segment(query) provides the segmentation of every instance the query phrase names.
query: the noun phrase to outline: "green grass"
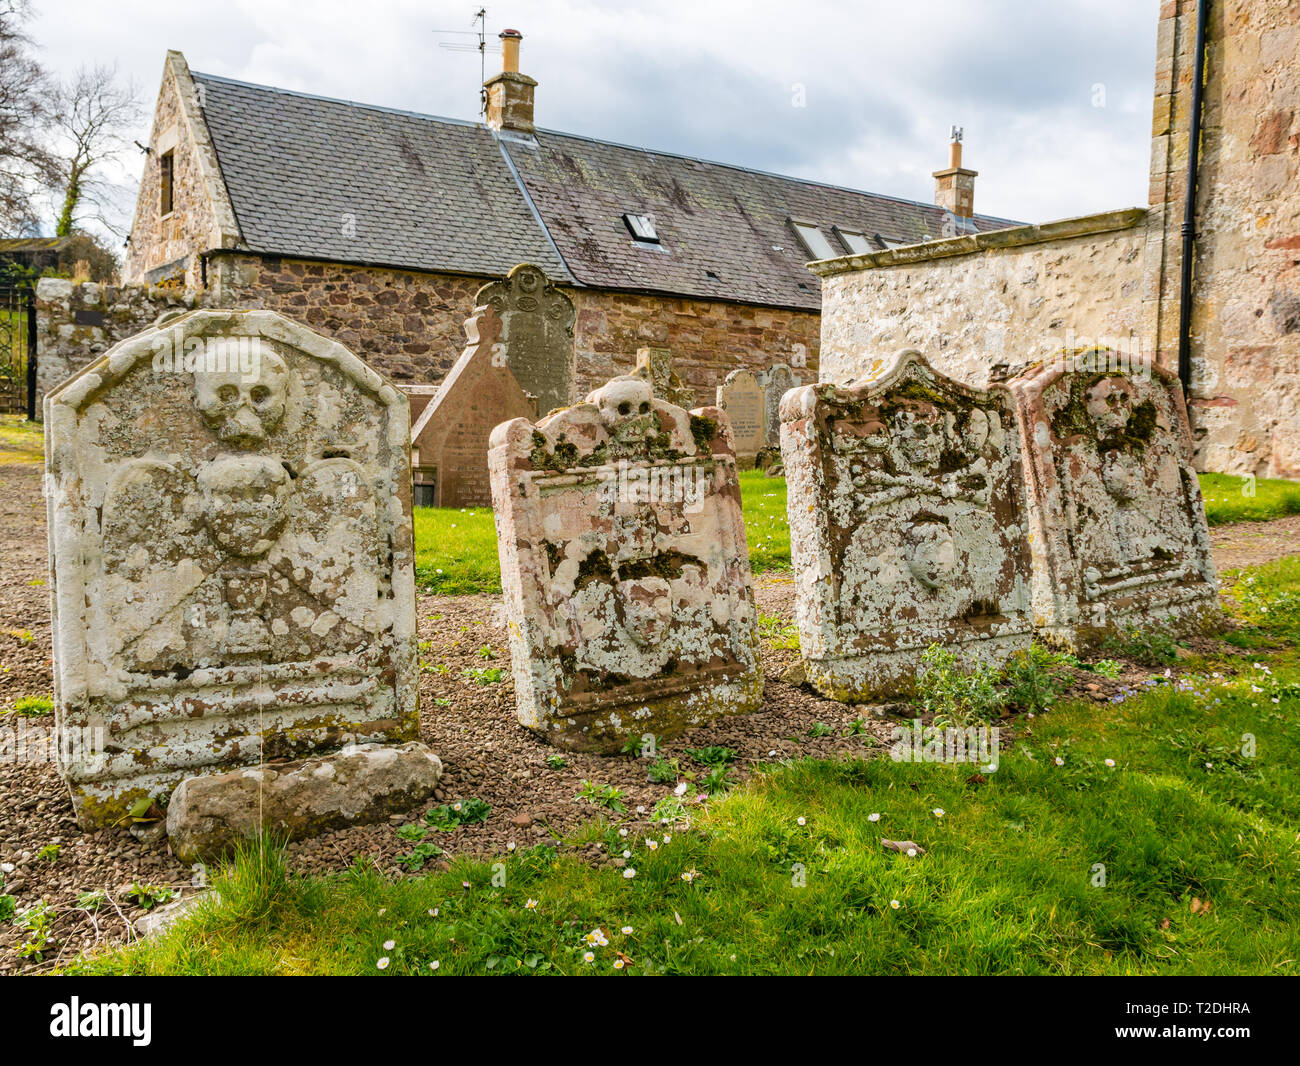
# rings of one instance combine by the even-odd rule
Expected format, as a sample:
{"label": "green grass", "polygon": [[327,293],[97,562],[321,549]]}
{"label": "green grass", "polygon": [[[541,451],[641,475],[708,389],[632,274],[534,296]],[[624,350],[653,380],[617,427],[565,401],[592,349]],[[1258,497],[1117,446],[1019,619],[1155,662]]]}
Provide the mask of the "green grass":
{"label": "green grass", "polygon": [[22,717],[40,717],[52,715],[54,711],[53,700],[48,696],[22,696],[14,700],[10,713]]}
{"label": "green grass", "polygon": [[28,422],[23,414],[0,414],[0,462],[43,463],[43,451],[44,447],[42,422]]}
{"label": "green grass", "polygon": [[446,595],[501,592],[496,533],[492,509],[488,507],[459,509],[418,507],[413,510],[417,582],[425,589]]}
{"label": "green grass", "polygon": [[[1238,476],[1222,474],[1200,474],[1199,478],[1206,509],[1207,521],[1211,526],[1233,522],[1266,520],[1300,513],[1300,482],[1275,479],[1249,479]],[[1246,495],[1253,487],[1254,495]]]}
{"label": "green grass", "polygon": [[787,491],[785,478],[768,478],[759,470],[746,470],[739,474],[745,529],[752,571],[756,573],[790,568],[790,544],[787,511]]}
{"label": "green grass", "polygon": [[[458,858],[447,872],[391,880],[360,859],[348,873],[305,878],[287,874],[275,851],[246,854],[217,880],[220,903],[208,903],[167,935],[74,964],[75,972],[140,974],[257,973],[432,974],[527,972],[614,974],[617,959],[633,973],[1146,974],[1296,974],[1300,969],[1300,666],[1293,637],[1300,628],[1300,558],[1240,574],[1233,589],[1243,622],[1273,647],[1234,660],[1240,675],[1152,679],[1106,703],[1070,702],[1019,722],[1020,739],[1002,749],[999,768],[972,779],[973,765],[896,763],[887,757],[839,762],[804,760],[769,766],[744,786],[710,803],[657,847],[618,837],[618,812],[603,810],[579,837],[631,848],[635,877],[589,868],[565,853],[540,846],[503,856],[504,885],[490,863]],[[912,858],[882,849],[881,836],[920,843],[928,853]],[[596,928],[609,943],[593,947],[583,937]]]}
{"label": "green grass", "polygon": [[[455,509],[416,508],[415,527],[418,581],[424,589],[448,594],[493,593],[501,591],[496,537],[491,508]],[[766,478],[761,471],[753,470],[740,472],[742,503],[752,571],[756,573],[787,569],[791,566],[785,478]],[[1254,497],[1243,495],[1244,481],[1232,475],[1201,474],[1201,481],[1208,521],[1212,526],[1229,522],[1266,520],[1300,512],[1300,483],[1278,480],[1256,480]]]}
{"label": "green grass", "polygon": [[[448,509],[419,507],[414,510],[417,582],[426,590],[446,594],[500,593],[501,589],[496,534],[491,508]],[[752,567],[755,573],[790,567],[789,536],[786,514],[786,484],[784,478],[766,478],[760,470],[740,473],[744,517]]]}

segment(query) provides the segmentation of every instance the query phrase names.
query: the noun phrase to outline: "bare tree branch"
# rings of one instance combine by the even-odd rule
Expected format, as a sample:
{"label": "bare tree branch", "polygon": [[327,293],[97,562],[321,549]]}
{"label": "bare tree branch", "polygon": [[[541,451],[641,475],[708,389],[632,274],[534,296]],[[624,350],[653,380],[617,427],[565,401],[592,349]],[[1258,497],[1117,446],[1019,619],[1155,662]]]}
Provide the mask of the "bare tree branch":
{"label": "bare tree branch", "polygon": [[28,0],[0,0],[0,232],[23,234],[40,232],[34,198],[41,188],[55,187],[59,180],[59,167],[56,159],[46,146],[46,136],[52,108],[53,90],[46,73],[31,53],[32,44],[21,25],[31,15]]}
{"label": "bare tree branch", "polygon": [[55,235],[66,236],[80,228],[79,224],[88,215],[120,237],[124,233],[107,219],[117,214],[113,201],[120,189],[102,177],[103,166],[117,157],[128,145],[125,135],[141,117],[136,87],[133,83],[119,84],[115,65],[80,68],[70,81],[58,88],[54,101],[54,130],[59,143],[62,197]]}

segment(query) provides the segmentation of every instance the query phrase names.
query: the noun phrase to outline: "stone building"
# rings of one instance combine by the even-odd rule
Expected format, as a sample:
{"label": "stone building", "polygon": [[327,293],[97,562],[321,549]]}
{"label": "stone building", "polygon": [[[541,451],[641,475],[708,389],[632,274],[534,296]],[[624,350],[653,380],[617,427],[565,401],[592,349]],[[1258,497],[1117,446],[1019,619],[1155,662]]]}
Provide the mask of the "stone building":
{"label": "stone building", "polygon": [[[878,251],[812,264],[823,280],[822,380],[841,382],[860,376],[872,359],[902,346],[918,347],[939,370],[979,386],[1003,363],[1009,370],[1060,351],[1106,344],[1131,364],[1148,357],[1171,369],[1179,368],[1184,223],[1195,68],[1197,0],[1167,0],[1159,11],[1149,205],[1041,225],[970,234],[913,247]],[[1197,169],[1189,333],[1183,361],[1198,469],[1300,479],[1300,82],[1300,5],[1279,0],[1216,0],[1207,4],[1199,165]]]}
{"label": "stone building", "polygon": [[464,346],[463,326],[478,288],[524,261],[538,265],[575,303],[576,396],[633,366],[638,347],[667,347],[684,382],[707,394],[732,369],[784,363],[816,372],[821,289],[806,261],[1012,225],[1007,219],[959,216],[940,207],[541,129],[534,123],[534,80],[518,71],[518,33],[506,31],[503,71],[489,80],[486,121],[465,122],[316,97],[192,72],[180,52],[168,53],[124,271],[125,281],[141,284],[179,282],[208,306],[274,309],[342,342],[401,385],[440,382]]}

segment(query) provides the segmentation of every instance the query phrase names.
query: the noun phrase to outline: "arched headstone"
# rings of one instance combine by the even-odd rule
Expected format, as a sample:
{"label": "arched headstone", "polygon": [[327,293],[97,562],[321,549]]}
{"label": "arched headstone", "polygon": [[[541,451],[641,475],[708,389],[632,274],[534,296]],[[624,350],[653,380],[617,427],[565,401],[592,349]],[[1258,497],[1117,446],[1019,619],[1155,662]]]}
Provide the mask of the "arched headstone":
{"label": "arched headstone", "polygon": [[495,429],[489,460],[518,713],[522,723],[561,747],[612,752],[646,733],[667,737],[717,716],[749,712],[761,705],[763,681],[736,465],[726,416],[713,406],[690,412],[654,398],[649,381],[633,375],[615,378],[579,404],[537,422],[518,418]]}
{"label": "arched headstone", "polygon": [[1005,390],[977,390],[946,379],[911,350],[876,362],[869,377],[846,386],[812,384],[785,394],[780,410],[800,643],[809,681],[827,697],[854,702],[909,692],[930,645],[944,646],[969,663],[1000,660],[1030,645],[1029,560],[1021,502],[1020,459],[1010,399]]}
{"label": "arched headstone", "polygon": [[185,777],[369,741],[407,741],[419,736],[407,399],[344,347],[270,311],[194,311],[123,341],[45,398],[57,726],[68,737],[101,730],[104,750],[62,750],[59,764],[83,827],[117,824],[140,799],[162,799]]}
{"label": "arched headstone", "polygon": [[1154,626],[1165,632],[1191,634],[1213,625],[1220,613],[1201,491],[1192,462],[1193,446],[1181,389],[1176,376],[1158,366],[1120,367],[1113,352],[1097,348],[1036,366],[1007,384],[1015,400],[1028,480],[1030,537],[1033,556],[1033,600],[1036,625],[1057,643],[1084,649],[1131,627]]}

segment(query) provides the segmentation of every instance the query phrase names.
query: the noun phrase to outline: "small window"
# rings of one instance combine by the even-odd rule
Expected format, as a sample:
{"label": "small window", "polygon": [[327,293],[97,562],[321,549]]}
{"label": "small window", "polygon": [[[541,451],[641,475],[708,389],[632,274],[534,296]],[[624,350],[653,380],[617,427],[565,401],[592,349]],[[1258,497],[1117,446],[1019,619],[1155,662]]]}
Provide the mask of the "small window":
{"label": "small window", "polygon": [[622,216],[626,226],[634,239],[640,242],[658,244],[660,239],[655,229],[651,216],[627,213]]}
{"label": "small window", "polygon": [[172,150],[160,155],[160,214],[164,216],[170,214],[173,209],[174,154]]}
{"label": "small window", "polygon": [[816,225],[794,221],[791,224],[810,255],[816,260],[835,258],[840,254],[836,252],[826,237]]}
{"label": "small window", "polygon": [[[902,239],[890,237],[886,237],[880,234],[876,234],[875,239],[884,249],[890,249],[900,247],[905,245],[909,242]],[[924,239],[929,239],[927,234]]]}
{"label": "small window", "polygon": [[846,230],[834,226],[834,231],[840,240],[851,253],[859,255],[872,253],[878,249],[869,236],[863,232]]}
{"label": "small window", "polygon": [[[431,467],[425,468],[415,467],[413,471],[412,502],[414,507],[431,507],[436,506],[437,484],[437,468]],[[412,455],[414,461],[418,462],[419,451],[413,448]]]}

